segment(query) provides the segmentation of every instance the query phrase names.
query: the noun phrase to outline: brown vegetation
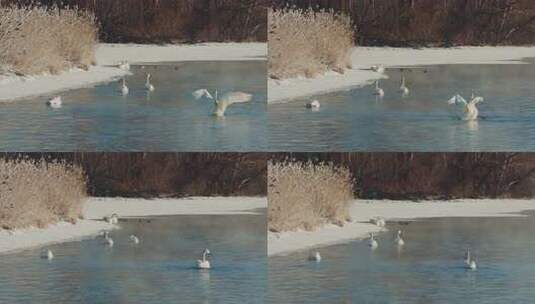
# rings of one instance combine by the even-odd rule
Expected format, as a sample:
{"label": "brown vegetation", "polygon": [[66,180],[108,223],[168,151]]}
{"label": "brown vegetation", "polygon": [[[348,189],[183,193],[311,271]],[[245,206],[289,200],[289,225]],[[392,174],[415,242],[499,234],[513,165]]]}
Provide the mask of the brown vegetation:
{"label": "brown vegetation", "polygon": [[97,27],[94,16],[90,13],[76,9],[65,9],[61,10],[57,7],[30,6],[26,7],[6,6],[0,8],[0,73],[10,72],[18,74],[31,75],[45,72],[56,73],[74,67],[87,68],[94,62],[94,50],[97,40]]}
{"label": "brown vegetation", "polygon": [[25,228],[33,226],[42,228],[49,224],[64,221],[74,222],[81,216],[82,208],[86,192],[86,182],[83,170],[79,167],[70,165],[60,161],[48,162],[42,159],[21,158],[12,160],[0,159],[0,228],[7,229]]}
{"label": "brown vegetation", "polygon": [[355,40],[359,45],[424,46],[438,45],[442,46],[461,45],[518,45],[535,43],[535,6],[532,0],[392,0],[273,0],[274,7],[284,7],[288,5],[294,5],[300,8],[307,8],[311,6],[315,9],[332,9],[346,13],[352,18],[356,26]]}
{"label": "brown vegetation", "polygon": [[[354,189],[357,196],[361,198],[378,199],[444,199],[467,198],[532,198],[535,194],[535,153],[530,153],[299,153],[290,155],[299,160],[306,160],[310,159],[314,162],[330,162],[349,168],[355,179]],[[274,159],[285,159],[289,154],[273,155]]]}
{"label": "brown vegetation", "polygon": [[[266,9],[270,0],[126,0],[122,1],[116,0],[38,0],[38,2],[48,6],[57,5],[64,7],[77,7],[88,10],[95,14],[100,25],[100,37],[102,41],[109,42],[164,43],[175,42],[235,41],[266,41],[266,26],[267,22]],[[3,0],[7,2],[25,4],[37,1],[33,0]]]}
{"label": "brown vegetation", "polygon": [[295,230],[299,229],[312,230],[327,223],[333,223],[341,226],[350,219],[349,212],[349,204],[353,196],[353,183],[351,174],[347,168],[335,166],[331,163],[321,163],[283,161],[279,162],[270,162],[268,166],[268,196],[269,200],[268,215],[268,230],[278,232]]}
{"label": "brown vegetation", "polygon": [[288,8],[274,10],[270,9],[268,13],[268,37],[269,43],[268,47],[269,77],[281,79],[302,76],[313,78],[327,71],[332,70],[343,73],[345,69],[351,67],[350,56],[353,45],[353,30],[350,18],[343,14],[335,13],[331,10],[327,11],[315,11],[311,9],[304,10]]}

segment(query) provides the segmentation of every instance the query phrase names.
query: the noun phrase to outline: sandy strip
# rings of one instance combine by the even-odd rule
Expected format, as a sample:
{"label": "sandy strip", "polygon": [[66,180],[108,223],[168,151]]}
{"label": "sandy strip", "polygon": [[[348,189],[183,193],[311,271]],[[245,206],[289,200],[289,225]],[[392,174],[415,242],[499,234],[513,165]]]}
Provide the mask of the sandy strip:
{"label": "sandy strip", "polygon": [[280,81],[271,79],[268,82],[268,103],[284,102],[293,99],[364,86],[376,80],[387,76],[369,70],[372,65],[383,65],[387,67],[424,65],[459,64],[514,64],[527,57],[535,57],[535,47],[463,47],[446,49],[442,48],[410,49],[405,48],[355,47],[351,57],[353,69],[341,74],[330,72],[313,79],[297,78]]}
{"label": "sandy strip", "polygon": [[18,99],[51,94],[67,90],[93,86],[99,83],[110,81],[127,74],[129,72],[110,66],[116,65],[122,60],[127,60],[131,63],[152,63],[170,61],[211,61],[234,60],[266,60],[267,44],[263,43],[207,43],[203,44],[181,45],[149,45],[127,44],[98,44],[96,52],[96,58],[97,66],[91,67],[89,71],[76,69],[57,75],[47,75],[28,77],[8,76],[0,76],[0,102],[11,101]]}
{"label": "sandy strip", "polygon": [[0,230],[0,254],[43,246],[50,244],[76,240],[94,236],[104,230],[120,228],[120,223],[117,227],[101,220],[104,216],[116,213],[121,217],[138,217],[168,215],[205,214],[256,214],[257,209],[267,207],[267,199],[256,197],[196,197],[185,199],[157,199],[153,200],[114,198],[91,198],[86,202],[83,212],[85,219],[73,224],[62,222],[43,229],[31,228],[9,232],[5,230]]}
{"label": "sandy strip", "polygon": [[352,205],[350,210],[353,221],[343,227],[332,225],[325,226],[313,232],[302,231],[278,233],[268,232],[268,255],[277,255],[310,248],[329,245],[367,237],[370,232],[377,232],[382,230],[378,227],[368,223],[371,218],[381,216],[387,220],[427,218],[440,217],[491,217],[520,216],[520,211],[535,210],[535,200],[499,200],[481,199],[479,200],[462,200],[445,202],[441,201],[414,202],[404,201],[378,201],[356,200]]}

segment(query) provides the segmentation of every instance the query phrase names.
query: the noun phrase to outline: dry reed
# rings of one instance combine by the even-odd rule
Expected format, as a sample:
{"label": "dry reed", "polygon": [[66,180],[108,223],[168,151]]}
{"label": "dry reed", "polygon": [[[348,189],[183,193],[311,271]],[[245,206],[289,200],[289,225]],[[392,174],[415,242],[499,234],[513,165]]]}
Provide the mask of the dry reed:
{"label": "dry reed", "polygon": [[44,73],[56,74],[64,70],[76,67],[86,69],[94,62],[94,51],[97,41],[98,29],[95,17],[91,13],[74,8],[66,9],[60,9],[56,7],[32,6],[25,7],[9,6],[0,8],[0,72],[9,72],[24,75],[32,75]]}
{"label": "dry reed", "polygon": [[269,74],[271,78],[281,79],[302,76],[313,78],[324,72],[331,70],[343,73],[346,68],[351,68],[350,54],[353,47],[353,28],[351,20],[347,15],[329,10],[314,11],[310,8],[305,10],[289,8],[270,9],[268,13],[268,46]]}
{"label": "dry reed", "polygon": [[268,199],[269,203],[268,224],[269,230],[277,232],[297,230],[297,229],[312,230],[327,223],[331,223],[342,226],[345,222],[350,220],[349,209],[350,202],[353,198],[353,182],[351,172],[346,167],[338,167],[330,163],[321,163],[285,161],[281,162],[268,162]]}
{"label": "dry reed", "polygon": [[0,159],[0,228],[7,229],[27,228],[32,226],[41,228],[59,221],[65,221],[74,222],[81,217],[83,204],[86,196],[86,178],[82,169],[59,161],[31,160],[23,158],[16,160]]}

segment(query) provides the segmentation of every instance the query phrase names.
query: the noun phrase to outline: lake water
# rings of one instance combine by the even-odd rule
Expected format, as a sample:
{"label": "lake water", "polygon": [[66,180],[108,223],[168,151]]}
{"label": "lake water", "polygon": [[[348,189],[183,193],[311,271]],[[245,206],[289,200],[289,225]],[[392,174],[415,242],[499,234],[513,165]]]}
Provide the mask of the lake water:
{"label": "lake water", "polygon": [[[300,252],[286,256],[277,256],[269,259],[269,285],[268,298],[270,303],[473,303],[532,303],[535,296],[535,239],[532,234],[535,229],[535,217],[533,212],[530,217],[516,218],[446,218],[421,220],[402,225],[386,223],[390,231],[378,235],[379,247],[372,252],[362,240],[339,245],[319,248],[323,259],[320,263],[306,261],[309,252]],[[478,263],[478,270],[474,271],[463,269],[464,252],[468,246]],[[399,228],[403,230],[406,244],[400,252],[393,243],[393,232]]]}
{"label": "lake water", "polygon": [[[381,100],[375,98],[373,85],[279,104],[269,104],[268,112],[269,148],[274,151],[449,151],[522,151],[535,150],[535,60],[528,60],[530,64],[516,65],[447,65],[404,68],[407,84],[411,91],[410,96],[403,98],[399,92],[401,73],[399,69],[389,69],[386,73],[390,78],[380,82],[387,95]],[[473,91],[486,99],[479,106],[480,120],[469,122],[459,120],[446,101],[458,92],[468,99]],[[321,104],[319,111],[312,111],[304,107],[305,102],[317,98]]]}
{"label": "lake water", "polygon": [[[265,120],[267,93],[265,61],[225,61],[213,62],[162,63],[158,65],[132,66],[132,75],[126,78],[131,93],[125,97],[119,94],[116,81],[89,88],[62,92],[63,106],[59,109],[51,109],[44,104],[51,96],[46,96],[7,103],[0,103],[0,151],[212,151],[264,151],[267,145]],[[211,91],[218,89],[220,94],[231,91],[241,91],[253,94],[253,102],[229,106],[225,118],[218,118],[212,115],[213,102],[205,100],[195,100],[190,93],[199,88],[206,88]],[[149,95],[144,88],[146,73],[151,73],[156,90]]]}
{"label": "lake water", "polygon": [[[0,256],[0,303],[179,303],[234,303],[247,299],[247,303],[263,303],[266,285],[266,230],[265,211],[258,215],[173,216],[119,221],[122,229],[111,231],[116,246],[110,248],[104,246],[101,237],[49,246],[56,256],[52,261],[40,259],[40,248]],[[194,269],[195,262],[200,256],[204,248],[209,248],[213,254],[211,270]],[[137,246],[128,242],[128,236],[132,233],[138,235],[141,241]]]}

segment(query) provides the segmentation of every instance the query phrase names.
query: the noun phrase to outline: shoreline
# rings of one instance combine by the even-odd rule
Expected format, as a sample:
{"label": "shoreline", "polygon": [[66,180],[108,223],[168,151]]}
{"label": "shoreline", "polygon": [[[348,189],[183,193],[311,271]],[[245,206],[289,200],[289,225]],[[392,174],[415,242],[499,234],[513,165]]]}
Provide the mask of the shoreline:
{"label": "shoreline", "polygon": [[92,197],[87,199],[82,212],[84,219],[74,224],[62,222],[49,226],[43,229],[33,228],[21,229],[13,231],[0,230],[0,255],[53,244],[80,240],[97,235],[103,230],[120,229],[120,225],[111,225],[102,220],[103,216],[108,216],[114,213],[118,214],[119,218],[160,216],[167,215],[221,215],[244,214],[258,214],[258,209],[267,209],[267,198],[263,197],[194,197],[182,199],[153,199],[121,198],[96,198]]}
{"label": "shoreline", "polygon": [[426,218],[453,217],[510,217],[521,216],[520,212],[531,210],[535,210],[535,200],[491,199],[465,199],[467,200],[415,202],[411,201],[394,201],[384,200],[380,201],[364,200],[353,200],[349,211],[353,221],[341,227],[330,224],[311,232],[305,231],[295,231],[278,233],[268,232],[268,256],[282,255],[317,247],[322,247],[366,238],[369,233],[384,231],[384,229],[370,223],[370,219],[377,216],[383,216],[387,221],[398,220],[416,220]]}
{"label": "shoreline", "polygon": [[454,64],[523,64],[522,59],[535,57],[535,47],[486,47],[479,47],[429,48],[417,49],[382,47],[355,47],[351,55],[352,69],[347,70],[342,74],[331,71],[312,79],[307,79],[303,77],[280,80],[268,79],[268,104],[272,104],[291,101],[291,100],[339,91],[348,90],[365,86],[379,79],[388,78],[385,74],[374,72],[369,69],[373,65],[383,65],[387,68],[406,66],[420,66]]}
{"label": "shoreline", "polygon": [[95,60],[97,64],[86,71],[79,69],[74,69],[55,75],[41,75],[24,77],[16,76],[0,76],[0,102],[11,102],[19,99],[50,95],[56,93],[68,90],[91,87],[101,83],[111,82],[131,73],[113,66],[118,64],[122,60],[126,60],[133,64],[165,62],[210,61],[266,60],[267,50],[267,43],[202,43],[190,45],[166,45],[114,44],[99,43],[96,48]]}

